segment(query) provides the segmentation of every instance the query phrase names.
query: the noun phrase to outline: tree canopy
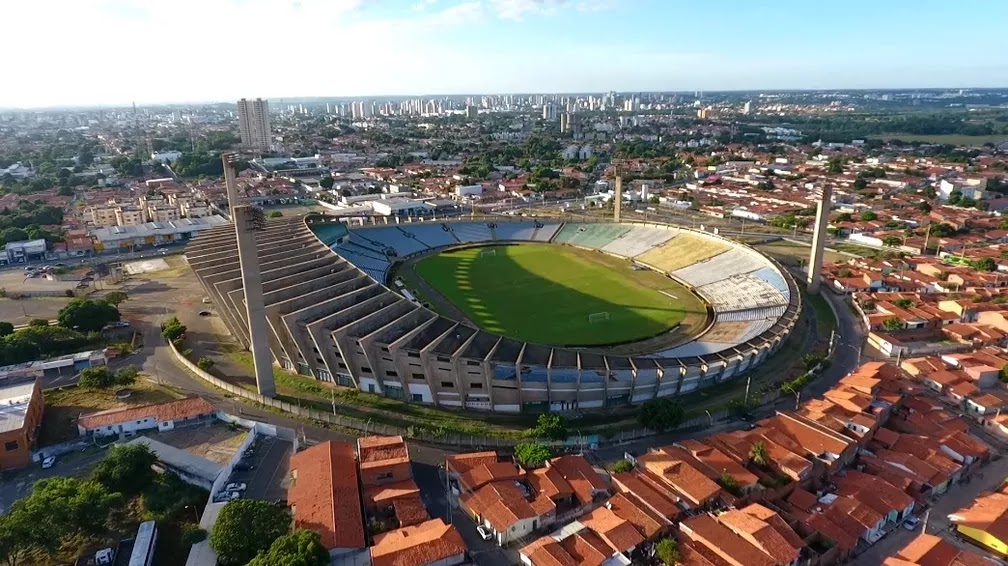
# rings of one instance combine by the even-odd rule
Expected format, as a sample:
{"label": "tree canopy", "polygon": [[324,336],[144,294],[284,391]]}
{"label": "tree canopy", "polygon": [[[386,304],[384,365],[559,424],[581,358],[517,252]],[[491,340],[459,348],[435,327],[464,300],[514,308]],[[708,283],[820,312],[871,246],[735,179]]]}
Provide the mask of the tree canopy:
{"label": "tree canopy", "polygon": [[680,425],[685,417],[685,411],[677,400],[667,397],[662,397],[646,401],[641,407],[638,414],[638,419],[642,426],[658,432],[673,429]]}
{"label": "tree canopy", "polygon": [[551,457],[551,453],[548,447],[539,443],[522,443],[515,446],[515,455],[521,465],[526,468],[535,468],[543,466]]}
{"label": "tree canopy", "polygon": [[86,332],[99,331],[111,322],[120,321],[120,314],[117,308],[113,305],[103,301],[95,301],[84,298],[76,298],[69,303],[58,312],[57,317],[59,324],[65,328]]}
{"label": "tree canopy", "polygon": [[152,467],[158,459],[147,446],[140,444],[114,445],[92,471],[92,478],[112,491],[128,494],[138,494],[151,485],[155,478],[156,473]]}
{"label": "tree canopy", "polygon": [[322,545],[320,535],[313,531],[298,529],[291,533],[277,538],[270,546],[268,551],[259,553],[247,566],[326,566],[331,562],[327,549]]}
{"label": "tree canopy", "polygon": [[569,435],[568,429],[564,420],[560,415],[551,413],[543,413],[538,416],[536,426],[527,431],[527,435],[532,437],[558,441],[565,440]]}
{"label": "tree canopy", "polygon": [[115,387],[130,387],[135,383],[138,376],[138,371],[135,366],[130,365],[113,372],[106,366],[99,366],[87,368],[81,371],[78,383],[79,386],[92,389],[109,389]]}
{"label": "tree canopy", "polygon": [[249,499],[239,499],[229,503],[221,510],[210,537],[210,543],[222,564],[235,565],[247,564],[260,553],[268,552],[274,541],[289,532],[291,520],[286,509],[265,501]]}

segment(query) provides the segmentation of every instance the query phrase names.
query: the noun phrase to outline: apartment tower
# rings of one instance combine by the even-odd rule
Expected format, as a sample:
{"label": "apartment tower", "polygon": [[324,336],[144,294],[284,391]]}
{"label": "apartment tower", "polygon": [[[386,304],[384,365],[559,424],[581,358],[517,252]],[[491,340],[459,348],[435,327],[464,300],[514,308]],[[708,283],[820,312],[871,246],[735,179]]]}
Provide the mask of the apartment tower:
{"label": "apartment tower", "polygon": [[270,148],[271,134],[268,100],[258,98],[254,100],[247,100],[243,98],[237,102],[238,110],[240,137],[242,145],[249,148],[266,149]]}

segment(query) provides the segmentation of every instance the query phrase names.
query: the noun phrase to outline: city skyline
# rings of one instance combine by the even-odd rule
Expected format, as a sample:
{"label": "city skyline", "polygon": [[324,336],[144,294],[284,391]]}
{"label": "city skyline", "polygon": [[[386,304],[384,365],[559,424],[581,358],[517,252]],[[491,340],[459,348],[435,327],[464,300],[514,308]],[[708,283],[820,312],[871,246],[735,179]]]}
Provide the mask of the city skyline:
{"label": "city skyline", "polygon": [[[917,88],[990,88],[1008,85],[1008,60],[998,57],[998,23],[1008,17],[1008,5],[979,3],[903,2],[875,3],[859,0],[831,6],[827,15],[817,6],[787,0],[769,10],[740,3],[585,0],[297,0],[280,4],[263,0],[222,0],[208,4],[190,0],[163,5],[136,0],[109,0],[88,4],[59,0],[42,6],[24,1],[10,7],[11,21],[23,21],[0,38],[0,48],[12,53],[33,46],[15,85],[0,92],[0,107],[35,108],[44,107],[234,101],[242,97],[282,98],[540,92],[779,90]],[[222,78],[220,62],[228,52],[249,54],[231,56],[232,73]],[[945,42],[941,38],[966,36],[970,42]],[[985,17],[964,21],[962,13],[982,13]],[[298,69],[294,82],[284,69]],[[150,45],[155,28],[160,41]],[[249,37],[262,37],[261,44],[250,42]],[[263,33],[242,33],[259,27]]]}

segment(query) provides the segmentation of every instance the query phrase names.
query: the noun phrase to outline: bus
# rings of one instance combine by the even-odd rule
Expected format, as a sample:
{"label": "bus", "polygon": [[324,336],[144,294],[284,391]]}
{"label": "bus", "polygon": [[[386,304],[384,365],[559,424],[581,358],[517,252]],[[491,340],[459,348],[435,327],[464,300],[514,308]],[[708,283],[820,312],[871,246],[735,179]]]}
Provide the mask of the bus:
{"label": "bus", "polygon": [[158,533],[155,521],[148,521],[140,524],[129,561],[127,566],[151,566],[153,563],[154,550],[156,545]]}

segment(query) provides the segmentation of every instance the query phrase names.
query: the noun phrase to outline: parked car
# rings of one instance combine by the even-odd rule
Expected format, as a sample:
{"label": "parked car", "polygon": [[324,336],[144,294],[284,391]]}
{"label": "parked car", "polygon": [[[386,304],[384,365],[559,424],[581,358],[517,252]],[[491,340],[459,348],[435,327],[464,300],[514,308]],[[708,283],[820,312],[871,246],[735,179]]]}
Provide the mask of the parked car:
{"label": "parked car", "polygon": [[493,534],[492,530],[488,528],[484,525],[478,525],[477,530],[483,540],[490,540],[493,538]]}
{"label": "parked car", "polygon": [[247,489],[247,484],[243,482],[232,482],[225,485],[224,491],[243,491]]}
{"label": "parked car", "polygon": [[233,469],[237,471],[248,471],[254,469],[254,466],[249,462],[245,460],[240,460],[234,465]]}
{"label": "parked car", "polygon": [[903,527],[907,530],[912,531],[916,529],[920,522],[919,518],[911,516],[904,520]]}
{"label": "parked car", "polygon": [[203,311],[199,311],[198,315],[202,317],[206,317],[211,316],[211,312],[207,310],[201,310]]}
{"label": "parked car", "polygon": [[41,465],[43,469],[48,469],[53,467],[56,461],[56,456],[48,456],[42,460]]}
{"label": "parked car", "polygon": [[220,491],[214,498],[214,502],[219,502],[232,501],[241,498],[241,493],[237,491]]}

